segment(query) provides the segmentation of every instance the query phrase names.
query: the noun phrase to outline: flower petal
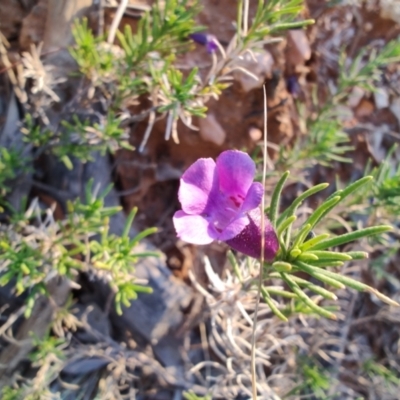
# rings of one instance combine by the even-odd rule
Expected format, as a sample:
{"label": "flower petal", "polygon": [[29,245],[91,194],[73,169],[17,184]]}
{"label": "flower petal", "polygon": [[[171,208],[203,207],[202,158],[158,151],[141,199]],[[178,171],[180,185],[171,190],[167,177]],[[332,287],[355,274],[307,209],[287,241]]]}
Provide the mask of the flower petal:
{"label": "flower petal", "polygon": [[211,243],[215,239],[208,234],[208,228],[209,224],[207,220],[200,216],[196,215],[189,215],[184,212],[180,210],[174,214],[173,221],[178,237],[187,242],[192,244],[203,245]]}
{"label": "flower petal", "polygon": [[229,150],[220,154],[216,162],[216,169],[219,179],[219,186],[221,191],[229,195],[239,196],[241,205],[253,181],[256,169],[255,164],[248,154],[240,151]]}
{"label": "flower petal", "polygon": [[[232,221],[226,228],[221,231],[223,232],[218,232],[216,231],[217,236],[216,239],[222,241],[226,241],[235,237],[240,234],[240,232],[250,223],[249,219],[247,215],[245,215]],[[211,230],[212,226],[210,223],[210,228]]]}
{"label": "flower petal", "polygon": [[[255,258],[259,258],[261,254],[261,214],[259,209],[254,209],[249,214],[250,223],[234,238],[226,241],[227,244],[234,249],[244,254]],[[279,244],[277,236],[269,220],[265,216],[265,232],[264,259],[267,261],[272,261],[276,255],[276,254],[279,249]]]}
{"label": "flower petal", "polygon": [[217,186],[216,177],[214,173],[215,171],[215,162],[210,158],[203,158],[198,160],[190,166],[182,176],[180,182],[180,186],[178,196],[183,211],[188,214],[201,214],[207,206],[209,199],[209,195],[213,187]]}
{"label": "flower petal", "polygon": [[242,212],[248,212],[256,208],[260,205],[261,201],[264,190],[262,183],[256,182],[251,185],[249,190],[248,191],[245,199],[240,210]]}

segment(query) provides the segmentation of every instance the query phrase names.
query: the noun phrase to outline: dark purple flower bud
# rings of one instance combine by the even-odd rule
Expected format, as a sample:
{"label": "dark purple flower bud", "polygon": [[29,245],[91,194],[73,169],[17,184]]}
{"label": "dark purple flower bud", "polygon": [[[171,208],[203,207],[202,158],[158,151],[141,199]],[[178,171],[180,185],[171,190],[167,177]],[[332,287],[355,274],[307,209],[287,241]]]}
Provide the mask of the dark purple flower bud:
{"label": "dark purple flower bud", "polygon": [[[232,239],[225,241],[231,248],[251,257],[255,258],[259,258],[261,254],[261,213],[258,208],[251,211],[247,214],[249,218],[250,222],[237,236]],[[272,261],[275,257],[279,249],[279,244],[277,236],[274,229],[269,220],[265,216],[264,253],[264,257],[265,261]]]}
{"label": "dark purple flower bud", "polygon": [[301,89],[300,85],[296,76],[294,75],[292,75],[287,78],[287,89],[290,94],[295,98],[297,98],[300,93]]}
{"label": "dark purple flower bud", "polygon": [[214,53],[217,49],[218,47],[216,43],[217,40],[215,36],[211,34],[203,33],[197,32],[199,33],[194,33],[188,36],[192,39],[192,40],[201,45],[206,46],[206,49],[209,54]]}

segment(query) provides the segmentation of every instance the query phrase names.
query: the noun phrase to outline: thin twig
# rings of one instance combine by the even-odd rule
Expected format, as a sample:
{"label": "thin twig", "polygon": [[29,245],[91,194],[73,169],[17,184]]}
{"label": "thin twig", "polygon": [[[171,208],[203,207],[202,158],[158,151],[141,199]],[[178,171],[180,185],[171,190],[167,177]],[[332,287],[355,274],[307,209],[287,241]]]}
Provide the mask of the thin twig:
{"label": "thin twig", "polygon": [[[262,272],[264,261],[265,235],[265,217],[264,213],[265,205],[265,190],[263,192],[261,207],[261,243],[260,266],[258,285],[257,295],[254,315],[252,336],[251,341],[251,370],[252,392],[253,400],[257,400],[256,364],[256,337],[257,316],[260,300],[261,289],[263,276]],[[268,155],[267,152],[267,97],[265,84],[263,85],[264,101],[264,137],[263,160],[263,172],[262,183],[264,188],[265,188],[267,160]]]}
{"label": "thin twig", "polygon": [[99,11],[98,20],[98,30],[97,34],[101,37],[104,33],[104,0],[99,0],[98,11]]}
{"label": "thin twig", "polygon": [[20,316],[22,316],[26,309],[26,306],[22,306],[15,312],[9,316],[7,320],[0,328],[0,337],[4,335],[4,334],[14,323]]}
{"label": "thin twig", "polygon": [[248,22],[249,4],[249,0],[244,0],[243,7],[244,8],[243,15],[243,37],[246,37],[248,32]]}
{"label": "thin twig", "polygon": [[114,18],[109,31],[107,42],[111,45],[113,43],[115,38],[116,32],[121,21],[128,4],[128,0],[121,0]]}
{"label": "thin twig", "polygon": [[142,142],[140,145],[139,149],[139,153],[142,153],[145,147],[150,136],[150,134],[153,128],[155,121],[156,114],[155,111],[150,111],[148,123]]}

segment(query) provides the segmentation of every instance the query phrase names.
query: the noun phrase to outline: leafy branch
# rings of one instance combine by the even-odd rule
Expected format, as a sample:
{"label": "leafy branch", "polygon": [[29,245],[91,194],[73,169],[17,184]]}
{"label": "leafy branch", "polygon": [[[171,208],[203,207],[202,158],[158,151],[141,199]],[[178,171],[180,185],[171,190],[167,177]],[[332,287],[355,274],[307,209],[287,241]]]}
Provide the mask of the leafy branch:
{"label": "leafy branch", "polygon": [[[312,231],[339,203],[371,181],[372,177],[367,176],[355,182],[342,190],[338,190],[331,195],[296,229],[292,230],[293,225],[297,218],[296,211],[303,201],[312,195],[326,188],[328,184],[321,184],[310,189],[298,197],[281,215],[277,216],[281,192],[289,173],[285,173],[277,185],[273,194],[269,213],[269,217],[277,232],[280,245],[280,249],[273,263],[265,265],[265,279],[280,279],[290,290],[269,289],[263,285],[262,294],[265,301],[276,315],[283,320],[287,320],[287,318],[274,302],[271,295],[287,298],[297,299],[313,312],[327,318],[336,319],[335,314],[329,309],[319,304],[319,299],[336,300],[336,295],[324,286],[340,289],[347,287],[373,294],[387,304],[398,306],[400,305],[375,289],[354,279],[328,269],[329,268],[342,266],[345,262],[364,259],[368,258],[368,253],[360,251],[344,251],[332,250],[346,244],[371,236],[379,235],[391,231],[392,227],[388,225],[383,225],[365,228],[330,238],[329,234],[321,234],[317,236],[310,235]],[[321,283],[314,283],[298,276],[299,271]],[[310,293],[318,296],[313,298]]]}
{"label": "leafy branch", "polygon": [[[119,236],[109,233],[109,218],[120,211],[121,207],[104,207],[104,199],[111,187],[96,197],[92,193],[92,182],[87,186],[85,203],[78,199],[68,204],[68,214],[65,220],[55,222],[49,213],[43,218],[37,204],[33,204],[24,215],[8,226],[0,225],[0,285],[4,286],[10,283],[14,284],[16,296],[27,293],[27,306],[25,315],[30,316],[36,297],[40,294],[47,294],[47,281],[56,274],[74,280],[77,272],[92,270],[109,281],[113,290],[116,294],[115,301],[118,313],[122,312],[122,305],[129,306],[131,300],[135,299],[138,292],[151,292],[149,288],[135,282],[133,275],[136,261],[141,257],[157,256],[157,252],[136,253],[135,248],[142,239],[155,232],[154,228],[148,228],[131,239],[128,233],[137,210],[133,209],[126,221],[123,235]],[[39,220],[37,226],[31,225],[31,220],[33,216]],[[100,241],[95,239],[100,236]]]}

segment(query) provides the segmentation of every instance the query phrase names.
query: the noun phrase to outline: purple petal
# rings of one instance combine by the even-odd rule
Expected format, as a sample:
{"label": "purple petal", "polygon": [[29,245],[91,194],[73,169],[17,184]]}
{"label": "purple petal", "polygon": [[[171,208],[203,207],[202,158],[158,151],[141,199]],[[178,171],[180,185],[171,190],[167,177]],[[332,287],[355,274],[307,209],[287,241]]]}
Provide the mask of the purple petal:
{"label": "purple petal", "polygon": [[248,191],[245,199],[240,210],[242,213],[247,212],[256,208],[260,205],[262,199],[263,191],[264,193],[264,188],[262,184],[258,182],[256,182],[251,185],[249,190]]}
{"label": "purple petal", "polygon": [[[250,223],[234,238],[226,241],[227,244],[234,249],[244,254],[255,258],[259,258],[261,254],[261,214],[259,209],[254,209],[249,214]],[[275,232],[269,220],[265,216],[265,234],[264,259],[267,261],[272,261],[276,255],[279,248],[279,243]]]}
{"label": "purple petal", "polygon": [[297,78],[295,75],[291,75],[287,80],[287,88],[288,92],[292,94],[293,98],[297,98],[299,95],[301,91],[301,88]]}
{"label": "purple petal", "polygon": [[208,34],[199,32],[197,32],[189,35],[190,38],[197,43],[201,44],[202,45],[206,45],[208,41]]}
{"label": "purple petal", "polygon": [[216,51],[218,47],[216,43],[216,38],[214,35],[205,33],[201,33],[197,32],[197,33],[190,34],[189,37],[194,41],[202,45],[205,45],[208,53],[210,54],[215,52]]}
{"label": "purple petal", "polygon": [[182,176],[179,189],[178,196],[183,211],[188,214],[201,214],[206,207],[209,200],[209,196],[213,186],[217,184],[214,174],[216,163],[210,158],[203,158],[198,160],[190,166]]}
{"label": "purple petal", "polygon": [[[245,215],[239,218],[238,218],[233,221],[222,230],[222,232],[217,232],[217,238],[215,239],[222,241],[226,241],[230,239],[232,239],[238,235],[249,224],[249,219],[247,215]],[[211,229],[212,225],[210,225]]]}
{"label": "purple petal", "polygon": [[208,232],[208,228],[209,224],[207,220],[202,217],[198,215],[189,215],[182,211],[178,211],[174,214],[173,221],[178,237],[186,242],[199,245],[203,245],[211,243],[215,238],[211,237]]}
{"label": "purple petal", "polygon": [[206,46],[207,53],[211,54],[217,51],[218,47],[214,38],[211,38],[208,42]]}
{"label": "purple petal", "polygon": [[216,169],[219,179],[219,186],[221,191],[232,197],[237,198],[231,200],[238,201],[241,205],[253,181],[256,169],[255,164],[248,154],[240,151],[229,150],[220,154],[216,162]]}

